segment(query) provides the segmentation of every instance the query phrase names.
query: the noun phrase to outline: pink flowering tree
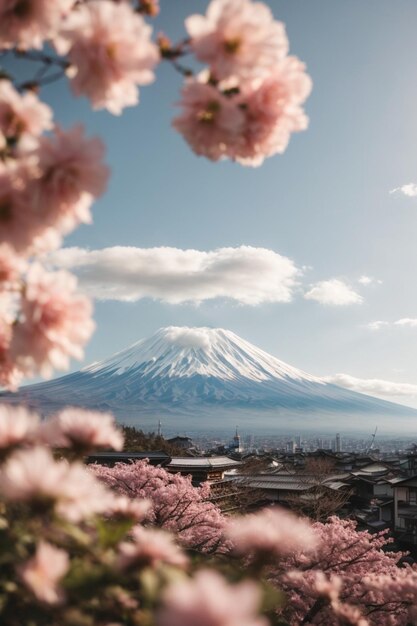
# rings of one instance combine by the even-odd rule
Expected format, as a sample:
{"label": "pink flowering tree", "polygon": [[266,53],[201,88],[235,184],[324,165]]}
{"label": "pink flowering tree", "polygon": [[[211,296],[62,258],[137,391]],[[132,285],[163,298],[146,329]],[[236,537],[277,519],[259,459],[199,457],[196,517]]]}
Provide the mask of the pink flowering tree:
{"label": "pink flowering tree", "polygon": [[112,468],[99,465],[92,466],[92,470],[97,477],[118,493],[132,498],[147,499],[151,504],[144,521],[149,524],[171,531],[176,535],[181,544],[187,548],[205,553],[224,552],[228,551],[228,544],[225,540],[224,535],[226,520],[217,507],[209,501],[210,489],[208,482],[198,488],[192,486],[190,477],[184,477],[179,474],[171,474],[161,467],[153,467],[145,461],[139,461],[131,464],[118,463]]}
{"label": "pink flowering tree", "polygon": [[[400,592],[403,580],[408,580],[411,588],[417,576],[417,569],[398,565],[405,553],[389,551],[392,540],[388,538],[385,531],[374,534],[364,531],[357,531],[355,522],[331,517],[327,523],[316,523],[311,527],[316,539],[316,549],[307,554],[296,550],[286,558],[272,565],[270,577],[288,596],[288,602],[280,611],[290,624],[320,624],[324,625],[342,623],[351,624],[388,625],[406,626],[409,622],[416,596]],[[388,579],[393,585],[383,585]]]}

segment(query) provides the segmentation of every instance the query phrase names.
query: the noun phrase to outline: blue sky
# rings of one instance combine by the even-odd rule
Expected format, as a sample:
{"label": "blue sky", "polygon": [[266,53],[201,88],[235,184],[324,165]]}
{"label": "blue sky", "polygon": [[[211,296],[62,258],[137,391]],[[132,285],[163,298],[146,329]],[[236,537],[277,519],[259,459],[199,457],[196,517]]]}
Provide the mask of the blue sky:
{"label": "blue sky", "polygon": [[[74,100],[63,80],[44,89],[41,96],[54,107],[56,118],[65,128],[81,120],[91,134],[99,134],[106,143],[112,176],[107,194],[94,205],[94,226],[79,228],[64,244],[94,250],[115,246],[155,247],[160,246],[207,251],[244,245],[268,249],[290,259],[300,271],[291,302],[250,305],[224,299],[175,304],[144,298],[136,302],[96,301],[95,308],[97,330],[86,351],[84,364],[103,358],[166,325],[205,325],[231,329],[279,358],[316,375],[348,374],[356,378],[416,385],[410,389],[385,386],[385,397],[417,406],[417,321],[417,246],[417,198],[389,191],[417,180],[417,3],[413,0],[289,0],[268,2],[277,18],[286,23],[292,53],[305,61],[315,86],[305,108],[311,120],[308,131],[293,136],[286,154],[269,159],[256,170],[225,162],[215,164],[195,156],[170,126],[182,79],[168,65],[160,64],[155,84],[141,89],[141,104],[116,117],[104,112],[92,113],[86,100]],[[162,13],[155,23],[155,32],[162,30],[175,40],[184,36],[183,20],[189,13],[205,10],[207,2],[161,0]],[[304,298],[315,283],[332,279],[342,281],[363,300],[349,305],[330,306]],[[368,286],[357,282],[362,275],[374,278]],[[382,383],[374,383],[374,391],[382,390]],[[373,327],[368,326],[376,321],[387,322]]]}

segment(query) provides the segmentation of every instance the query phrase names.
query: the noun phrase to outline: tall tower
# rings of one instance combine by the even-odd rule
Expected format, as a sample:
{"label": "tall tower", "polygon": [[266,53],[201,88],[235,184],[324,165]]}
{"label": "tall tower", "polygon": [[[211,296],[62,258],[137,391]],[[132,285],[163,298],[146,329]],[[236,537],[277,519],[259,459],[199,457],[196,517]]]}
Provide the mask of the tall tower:
{"label": "tall tower", "polygon": [[341,438],[340,433],[337,433],[336,435],[335,446],[335,450],[336,452],[340,452],[342,451]]}
{"label": "tall tower", "polygon": [[239,434],[238,431],[238,426],[236,426],[236,430],[235,435],[233,438],[232,446],[231,446],[235,452],[241,452],[243,451],[243,447],[241,443],[241,439]]}
{"label": "tall tower", "polygon": [[158,429],[157,433],[160,438],[162,435],[162,427],[161,420],[159,420],[158,423]]}

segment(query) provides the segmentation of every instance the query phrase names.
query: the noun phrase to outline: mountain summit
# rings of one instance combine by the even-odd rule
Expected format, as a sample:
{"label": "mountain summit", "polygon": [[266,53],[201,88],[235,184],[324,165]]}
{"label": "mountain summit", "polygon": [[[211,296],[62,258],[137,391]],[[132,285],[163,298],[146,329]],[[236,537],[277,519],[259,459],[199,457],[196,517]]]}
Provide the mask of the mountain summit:
{"label": "mountain summit", "polygon": [[242,379],[259,382],[276,379],[289,379],[321,382],[319,378],[314,377],[288,365],[251,344],[230,331],[222,329],[214,329],[207,327],[193,328],[172,326],[159,329],[154,335],[147,339],[138,342],[108,359],[94,364],[82,370],[93,374],[105,371],[118,375],[133,371],[138,372],[151,378],[164,377],[177,378],[197,376],[218,378],[224,380],[235,380]]}
{"label": "mountain summit", "polygon": [[17,394],[1,394],[1,402],[24,403],[44,413],[51,413],[61,407],[69,405],[112,411],[121,422],[133,424],[145,429],[154,429],[159,418],[163,421],[165,432],[230,431],[237,422],[246,430],[269,433],[300,428],[316,431],[323,429],[369,431],[378,423],[388,432],[398,432],[417,423],[417,410],[374,398],[344,389],[290,366],[246,341],[230,331],[221,329],[177,327],[172,326],[158,330],[154,335],[137,343],[105,360],[94,363],[80,371],[48,382],[23,387]]}

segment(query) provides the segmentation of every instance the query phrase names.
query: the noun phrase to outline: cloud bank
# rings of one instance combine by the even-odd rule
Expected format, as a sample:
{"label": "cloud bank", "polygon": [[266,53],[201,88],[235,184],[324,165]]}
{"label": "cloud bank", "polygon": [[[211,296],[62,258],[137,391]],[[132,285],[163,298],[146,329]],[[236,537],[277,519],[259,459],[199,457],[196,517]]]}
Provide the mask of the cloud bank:
{"label": "cloud bank", "polygon": [[393,382],[380,379],[361,379],[345,374],[340,373],[335,375],[326,377],[323,379],[325,382],[332,383],[351,390],[362,393],[371,395],[387,397],[408,397],[412,398],[417,397],[417,385],[415,384]]}
{"label": "cloud bank", "polygon": [[191,249],[184,250],[171,247],[143,248],[117,246],[98,250],[88,250],[80,248],[65,248],[54,253],[48,258],[54,266],[71,270],[78,276],[82,289],[90,296],[100,300],[114,300],[132,302],[147,298],[174,304],[190,302],[197,303],[216,298],[227,298],[246,305],[257,305],[263,303],[285,303],[291,301],[297,285],[297,277],[301,273],[292,260],[269,249],[246,246],[221,248],[208,252]]}
{"label": "cloud bank", "polygon": [[364,299],[347,284],[341,280],[337,279],[330,279],[325,281],[321,281],[314,284],[308,292],[304,294],[305,299],[313,300],[323,305],[330,306],[344,306],[361,303]]}

